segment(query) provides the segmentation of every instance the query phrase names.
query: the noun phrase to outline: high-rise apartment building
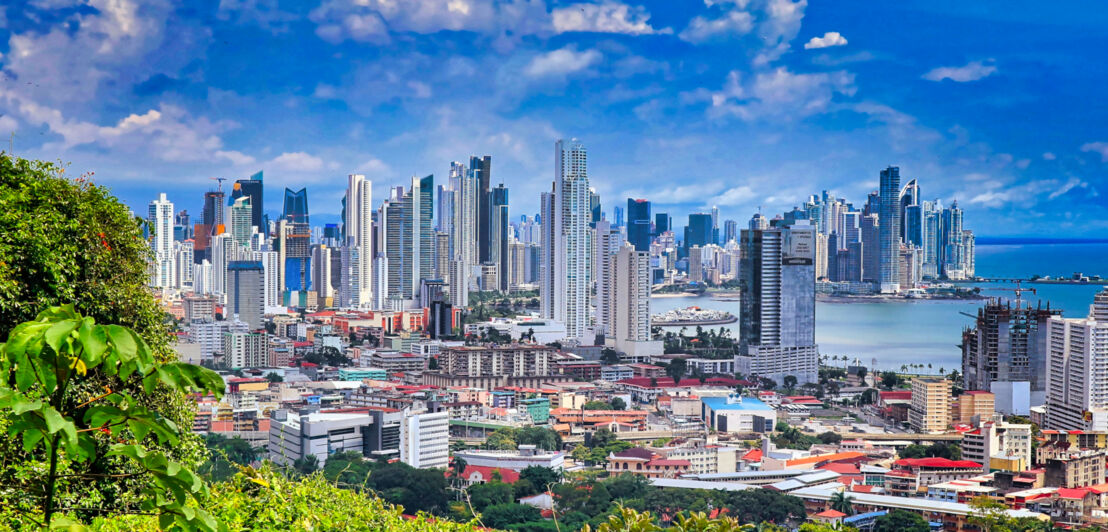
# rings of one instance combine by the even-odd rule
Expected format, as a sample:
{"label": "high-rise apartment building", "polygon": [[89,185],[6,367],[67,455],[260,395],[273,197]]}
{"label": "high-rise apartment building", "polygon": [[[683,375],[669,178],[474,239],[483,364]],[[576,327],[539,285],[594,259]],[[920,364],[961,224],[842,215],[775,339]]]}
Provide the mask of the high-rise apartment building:
{"label": "high-rise apartment building", "polygon": [[818,348],[815,343],[815,229],[807,220],[800,220],[789,226],[742,230],[741,263],[739,273],[741,295],[740,324],[741,354],[736,364],[754,374],[782,382],[786,375],[794,375],[800,384],[817,381],[818,374]]}
{"label": "high-rise apartment building", "polygon": [[250,196],[242,196],[234,200],[230,209],[231,227],[231,233],[233,241],[238,245],[244,247],[250,247],[250,241],[254,226],[251,221],[253,210]]}
{"label": "high-rise apartment building", "polygon": [[879,288],[882,293],[897,293],[900,288],[900,233],[901,229],[900,214],[900,179],[898,167],[891,166],[880,172],[880,182],[879,193],[880,197],[879,234]]}
{"label": "high-rise apartment building", "polygon": [[224,360],[227,367],[236,369],[240,368],[263,367],[268,366],[268,348],[267,335],[263,332],[246,332],[228,331],[223,334],[223,350]]}
{"label": "high-rise apartment building", "polygon": [[612,290],[614,286],[612,264],[617,253],[624,242],[621,231],[613,226],[609,221],[602,219],[596,223],[595,231],[593,261],[596,274],[596,322],[601,332],[610,333],[612,330],[612,318],[613,307]]}
{"label": "high-rise apartment building", "polygon": [[951,382],[945,378],[929,377],[911,379],[912,396],[908,414],[910,427],[916,432],[927,433],[934,433],[945,432],[950,423]]}
{"label": "high-rise apartment building", "polygon": [[477,217],[476,221],[477,227],[476,235],[477,255],[475,264],[479,264],[489,262],[492,252],[492,219],[491,174],[491,156],[478,157],[471,155],[469,169],[476,188],[476,210]]}
{"label": "high-rise apartment building", "polygon": [[236,315],[253,330],[259,329],[263,327],[265,289],[264,291],[264,267],[261,261],[231,261],[227,267],[227,305],[225,310],[226,316]]}
{"label": "high-rise apartment building", "polygon": [[445,469],[449,464],[449,414],[445,411],[432,413],[425,413],[406,416],[401,422],[400,431],[400,460],[405,463],[415,468],[434,468]]}
{"label": "high-rise apartment building", "polygon": [[609,264],[610,272],[607,276],[610,280],[608,312],[610,317],[607,336],[614,348],[635,358],[662,354],[661,342],[651,340],[650,290],[651,286],[649,252],[637,250],[631,243],[623,242]]}
{"label": "high-rise apartment building", "polygon": [[586,148],[579,141],[573,139],[569,141],[560,140],[555,143],[555,180],[551,193],[543,195],[543,257],[541,291],[541,315],[565,324],[568,338],[578,338],[585,333],[590,321],[589,304],[590,281],[588,273],[591,256],[589,233],[590,212]]}
{"label": "high-rise apartment building", "polygon": [[165,291],[176,287],[176,263],[173,251],[173,232],[174,204],[167,199],[166,193],[161,193],[158,199],[150,202],[147,219],[150,233],[150,242],[153,252],[153,258],[151,286]]}
{"label": "high-rise apartment building", "polygon": [[259,232],[265,233],[267,229],[264,220],[263,185],[263,172],[259,171],[252,175],[247,179],[239,179],[233,184],[231,198],[232,203],[236,200],[242,197],[247,197],[251,206],[250,225],[258,228]]}
{"label": "high-rise apartment building", "polygon": [[346,192],[343,231],[346,238],[345,246],[350,249],[342,254],[342,271],[344,275],[340,285],[340,298],[341,306],[350,307],[369,307],[374,302],[373,263],[373,258],[372,182],[359,174],[349,174]]}
{"label": "high-rise apartment building", "polygon": [[1053,316],[1049,318],[1046,406],[1045,429],[1060,430],[1108,431],[1108,289],[1097,293],[1087,318],[1076,319]]}
{"label": "high-rise apartment building", "polygon": [[499,285],[498,289],[505,292],[509,289],[510,269],[509,238],[510,233],[509,222],[509,193],[508,188],[501,184],[490,191],[490,247],[489,262],[496,265],[498,272]]}

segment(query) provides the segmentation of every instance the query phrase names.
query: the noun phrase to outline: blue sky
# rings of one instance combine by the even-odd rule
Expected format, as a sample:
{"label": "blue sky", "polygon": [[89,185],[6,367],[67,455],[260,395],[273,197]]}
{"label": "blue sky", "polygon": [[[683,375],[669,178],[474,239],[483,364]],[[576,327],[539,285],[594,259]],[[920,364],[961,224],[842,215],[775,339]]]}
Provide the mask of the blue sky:
{"label": "blue sky", "polygon": [[476,154],[493,155],[493,180],[511,187],[513,216],[534,211],[553,174],[553,140],[578,136],[590,150],[590,176],[608,211],[629,196],[645,197],[683,226],[685,214],[719,205],[723,217],[745,221],[761,206],[766,213],[781,212],[825,188],[860,205],[885,164],[900,165],[902,177],[919,179],[925,199],[957,200],[966,210],[966,225],[981,235],[1104,236],[1108,227],[1108,204],[1103,196],[1108,168],[1108,108],[1105,102],[1108,9],[1026,2],[733,0],[577,3],[536,0],[324,0],[320,3],[255,0],[172,2],[42,0],[8,5],[0,18],[0,135],[13,134],[16,154],[70,162],[70,173],[92,172],[139,212],[159,191],[194,214],[212,177],[240,178],[265,170],[267,210],[279,211],[282,186],[308,186],[313,221],[334,221],[347,173],[364,173],[374,182],[376,199],[414,175],[446,176],[450,162]]}

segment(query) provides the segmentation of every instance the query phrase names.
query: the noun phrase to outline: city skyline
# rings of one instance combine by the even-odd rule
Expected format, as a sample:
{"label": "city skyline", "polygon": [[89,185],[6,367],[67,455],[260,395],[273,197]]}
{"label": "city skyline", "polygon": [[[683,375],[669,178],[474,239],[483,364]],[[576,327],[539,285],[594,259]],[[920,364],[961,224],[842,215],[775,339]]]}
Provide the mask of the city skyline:
{"label": "city skyline", "polygon": [[[435,2],[420,10],[354,8],[335,2],[296,10],[278,5],[174,9],[158,4],[69,7],[12,6],[0,34],[4,82],[0,91],[0,132],[10,134],[18,155],[73,161],[69,171],[110,186],[139,214],[159,191],[191,213],[200,206],[188,198],[212,177],[243,179],[260,170],[274,187],[310,188],[313,218],[336,223],[349,173],[365,174],[378,198],[413,175],[448,175],[449,162],[480,152],[498,160],[496,181],[512,189],[512,218],[539,211],[539,193],[553,177],[546,154],[553,139],[579,137],[594,151],[590,179],[610,211],[627,198],[644,198],[677,219],[719,205],[723,218],[743,220],[756,210],[782,213],[823,188],[856,201],[877,188],[877,168],[899,165],[903,179],[929,183],[924,196],[966,206],[966,223],[984,236],[1096,235],[1107,223],[1099,196],[1108,148],[1096,125],[1104,122],[1101,109],[1083,107],[1084,91],[1103,85],[1104,72],[1079,67],[1105,35],[1086,31],[1089,46],[1063,45],[1049,38],[1061,27],[1078,32],[1097,27],[1103,15],[1013,9],[1000,20],[965,6],[904,5],[867,8],[867,17],[821,4],[778,0],[735,5],[527,4],[517,12],[502,5],[474,1],[468,13],[444,13]],[[872,20],[909,20],[893,39]],[[281,212],[279,188],[265,195],[265,213]],[[342,26],[346,16],[362,17],[365,27]],[[1053,88],[1042,88],[1041,72],[1049,74]],[[933,37],[937,24],[944,25],[941,45]]]}

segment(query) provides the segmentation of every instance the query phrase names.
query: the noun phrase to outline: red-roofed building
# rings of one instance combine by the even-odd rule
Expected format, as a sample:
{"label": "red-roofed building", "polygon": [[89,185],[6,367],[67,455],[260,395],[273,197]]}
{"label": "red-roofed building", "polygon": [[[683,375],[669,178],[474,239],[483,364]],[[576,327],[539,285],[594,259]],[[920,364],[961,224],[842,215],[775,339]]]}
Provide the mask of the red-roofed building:
{"label": "red-roofed building", "polygon": [[1053,521],[1064,523],[1078,525],[1091,522],[1093,509],[1097,509],[1098,497],[1092,490],[1081,488],[1058,488],[1051,497],[1051,509],[1050,514]]}
{"label": "red-roofed building", "polygon": [[823,402],[815,397],[813,396],[788,396],[780,398],[783,404],[796,404],[804,406],[823,408]]}
{"label": "red-roofed building", "polygon": [[879,395],[877,407],[885,417],[894,419],[900,422],[906,422],[908,419],[908,413],[910,406],[912,393],[909,389],[902,391],[885,391],[879,392]]}
{"label": "red-roofed building", "polygon": [[897,460],[893,465],[893,469],[886,474],[885,491],[891,495],[906,496],[911,497],[915,496],[924,488],[931,485],[969,478],[983,474],[983,466],[975,462],[963,460],[953,460],[937,457],[930,458],[908,458]]}
{"label": "red-roofed building", "polygon": [[629,473],[644,476],[648,478],[677,478],[689,472],[691,465],[691,461],[680,459],[666,459],[653,452],[641,447],[636,447],[610,454],[608,458],[608,470],[610,474]]}
{"label": "red-roofed building", "polygon": [[[509,484],[513,484],[518,481],[520,476],[519,472],[509,469],[481,466],[467,465],[462,475],[466,487],[476,484],[483,484],[494,480],[499,477],[500,481]],[[449,479],[453,474],[452,470],[448,470],[443,474]]]}
{"label": "red-roofed building", "polygon": [[813,521],[830,524],[840,523],[847,514],[832,509],[828,509],[810,516]]}

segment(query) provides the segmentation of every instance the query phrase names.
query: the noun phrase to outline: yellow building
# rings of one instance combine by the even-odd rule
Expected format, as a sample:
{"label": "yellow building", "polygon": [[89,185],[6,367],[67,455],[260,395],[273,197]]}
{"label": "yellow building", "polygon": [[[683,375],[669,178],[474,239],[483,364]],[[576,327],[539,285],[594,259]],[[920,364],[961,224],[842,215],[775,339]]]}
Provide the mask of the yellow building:
{"label": "yellow building", "polygon": [[924,377],[911,380],[912,394],[908,417],[911,428],[917,432],[924,433],[938,433],[945,432],[951,418],[950,412],[951,394],[951,382],[943,378],[929,377]]}
{"label": "yellow building", "polygon": [[973,424],[975,416],[979,416],[978,421],[983,422],[992,420],[995,415],[995,396],[993,393],[984,391],[967,391],[958,398],[958,408],[955,410],[952,422],[956,423]]}

